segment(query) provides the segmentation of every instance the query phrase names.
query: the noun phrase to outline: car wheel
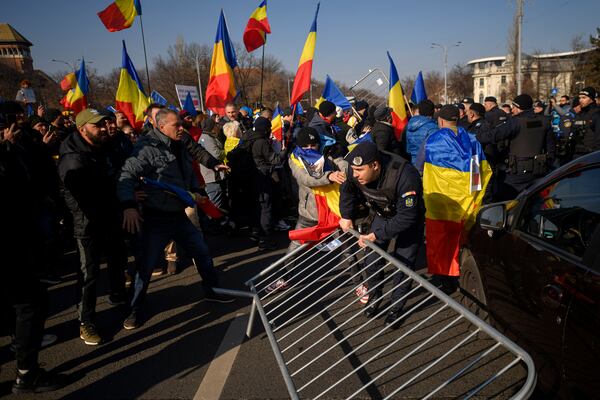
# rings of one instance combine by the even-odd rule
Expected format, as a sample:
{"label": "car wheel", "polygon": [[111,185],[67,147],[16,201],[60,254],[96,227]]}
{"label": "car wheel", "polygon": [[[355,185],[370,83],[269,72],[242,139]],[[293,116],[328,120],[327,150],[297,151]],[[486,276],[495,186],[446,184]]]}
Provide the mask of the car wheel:
{"label": "car wheel", "polygon": [[461,297],[461,303],[468,309],[484,321],[489,323],[489,315],[487,309],[487,303],[483,285],[480,273],[474,257],[468,249],[464,249],[461,255],[460,270],[460,280],[459,278]]}

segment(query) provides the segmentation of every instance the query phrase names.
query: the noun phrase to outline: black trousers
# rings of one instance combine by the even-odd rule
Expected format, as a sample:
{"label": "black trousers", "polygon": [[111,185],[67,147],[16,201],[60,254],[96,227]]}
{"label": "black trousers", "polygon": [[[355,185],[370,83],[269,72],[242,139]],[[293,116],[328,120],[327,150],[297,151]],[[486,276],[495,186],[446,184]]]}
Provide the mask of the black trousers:
{"label": "black trousers", "polygon": [[273,184],[271,176],[263,173],[258,173],[256,179],[258,194],[258,200],[260,208],[258,212],[259,216],[260,227],[263,235],[267,238],[271,236],[273,229]]}
{"label": "black trousers", "polygon": [[125,294],[125,281],[124,272],[127,265],[127,253],[123,235],[117,228],[113,232],[98,234],[93,237],[81,238],[76,239],[80,263],[80,267],[78,273],[78,278],[80,289],[80,296],[78,304],[79,319],[81,323],[90,323],[94,322],[97,297],[97,284],[102,256],[106,255],[109,283],[109,294]]}

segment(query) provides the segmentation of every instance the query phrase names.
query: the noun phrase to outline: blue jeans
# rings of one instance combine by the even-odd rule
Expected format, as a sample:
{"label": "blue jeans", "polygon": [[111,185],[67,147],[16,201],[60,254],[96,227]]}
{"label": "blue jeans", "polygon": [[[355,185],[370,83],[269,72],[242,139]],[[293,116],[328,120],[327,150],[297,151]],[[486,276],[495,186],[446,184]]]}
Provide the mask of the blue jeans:
{"label": "blue jeans", "polygon": [[218,279],[208,247],[201,233],[191,222],[183,210],[178,213],[145,213],[141,236],[141,247],[140,260],[136,265],[136,269],[133,297],[131,303],[132,310],[139,309],[145,298],[153,269],[162,263],[164,256],[164,248],[173,239],[193,260],[198,272],[202,279],[202,284],[206,291],[210,291],[218,285]]}

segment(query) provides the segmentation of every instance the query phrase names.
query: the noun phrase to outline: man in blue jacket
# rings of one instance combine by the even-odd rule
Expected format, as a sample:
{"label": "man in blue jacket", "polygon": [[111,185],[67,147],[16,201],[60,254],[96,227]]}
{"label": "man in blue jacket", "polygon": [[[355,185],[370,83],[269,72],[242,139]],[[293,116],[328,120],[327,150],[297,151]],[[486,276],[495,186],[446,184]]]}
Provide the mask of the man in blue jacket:
{"label": "man in blue jacket", "polygon": [[434,104],[429,100],[422,100],[417,106],[415,115],[410,118],[403,136],[406,143],[406,153],[410,155],[411,163],[415,166],[419,151],[430,134],[438,130],[439,129],[437,123],[433,120],[434,110]]}
{"label": "man in blue jacket", "polygon": [[[141,249],[140,260],[137,260],[134,291],[131,303],[131,313],[123,323],[124,329],[135,329],[140,325],[139,312],[147,290],[153,268],[160,263],[164,248],[172,239],[191,256],[198,271],[201,276],[206,300],[225,303],[234,299],[214,293],[213,288],[218,285],[218,279],[208,247],[201,232],[192,223],[185,214],[186,203],[178,197],[161,189],[150,187],[143,188],[147,195],[142,205],[143,220],[140,215],[135,198],[135,191],[142,177],[176,186],[190,192],[197,198],[207,196],[199,186],[192,168],[192,155],[181,140],[185,134],[177,112],[163,108],[156,115],[156,126],[137,142],[132,155],[126,162],[122,169],[117,188],[117,193],[123,209],[123,227],[130,233],[141,233]],[[218,169],[220,165],[212,165],[213,169]]]}

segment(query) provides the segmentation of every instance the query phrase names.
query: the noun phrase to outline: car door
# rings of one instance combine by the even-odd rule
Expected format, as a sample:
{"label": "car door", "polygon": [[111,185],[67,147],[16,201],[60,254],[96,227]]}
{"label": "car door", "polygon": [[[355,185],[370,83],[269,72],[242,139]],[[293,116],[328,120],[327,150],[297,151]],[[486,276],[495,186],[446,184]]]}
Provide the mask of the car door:
{"label": "car door", "polygon": [[[593,336],[587,335],[588,340],[585,344],[576,341],[590,329],[589,324],[598,318],[597,307],[590,299],[597,294],[597,277],[589,267],[590,254],[598,248],[589,249],[600,222],[600,168],[589,168],[564,177],[531,194],[526,201],[516,223],[514,232],[515,248],[511,265],[523,274],[522,295],[529,311],[537,315],[541,331],[528,333],[531,340],[539,340],[536,346],[543,364],[537,366],[542,375],[545,370],[551,373],[552,378],[546,381],[562,395],[572,393],[565,384],[565,377],[571,376],[575,379],[592,379],[584,374],[595,370],[585,370],[578,360],[598,360],[591,351],[598,342]],[[571,335],[567,337],[566,332],[570,329]]]}

